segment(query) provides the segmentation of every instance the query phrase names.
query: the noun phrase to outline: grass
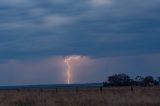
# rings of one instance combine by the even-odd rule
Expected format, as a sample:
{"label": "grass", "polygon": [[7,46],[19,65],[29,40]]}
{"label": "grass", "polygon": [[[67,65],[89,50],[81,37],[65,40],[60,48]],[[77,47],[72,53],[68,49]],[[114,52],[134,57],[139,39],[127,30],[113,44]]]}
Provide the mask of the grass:
{"label": "grass", "polygon": [[58,89],[57,93],[55,89],[28,89],[10,90],[1,90],[0,93],[0,106],[160,106],[160,87],[145,87],[147,88],[141,87],[136,87],[134,88],[134,92],[131,92],[129,87],[113,87],[109,88],[104,88],[102,94],[99,90],[99,88],[90,88],[78,89],[78,93],[76,89]]}

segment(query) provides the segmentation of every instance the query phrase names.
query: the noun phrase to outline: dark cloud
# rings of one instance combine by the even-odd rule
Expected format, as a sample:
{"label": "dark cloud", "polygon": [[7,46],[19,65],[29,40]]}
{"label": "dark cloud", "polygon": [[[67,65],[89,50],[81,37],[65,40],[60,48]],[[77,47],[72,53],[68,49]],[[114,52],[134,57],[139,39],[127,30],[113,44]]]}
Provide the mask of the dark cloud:
{"label": "dark cloud", "polygon": [[[60,56],[59,59],[61,59],[67,55],[81,55],[89,57],[91,62],[88,65],[81,68],[75,68],[78,70],[85,70],[86,73],[84,79],[89,82],[103,80],[107,73],[110,74],[118,72],[126,72],[132,74],[140,72],[144,74],[150,74],[155,75],[154,73],[158,73],[159,66],[156,64],[159,63],[160,46],[160,35],[159,37],[160,29],[160,1],[158,0],[107,0],[82,0],[80,1],[70,0],[8,0],[1,0],[0,3],[0,66],[1,76],[0,82],[4,84],[18,84],[29,83],[35,80],[35,83],[40,83],[51,82],[53,76],[55,81],[56,82],[64,82],[55,76],[59,74],[59,68],[55,68],[58,63],[54,63],[55,67],[47,66],[50,68],[46,68],[46,64],[52,62],[47,60],[47,63],[43,65],[37,61],[31,62],[34,60],[38,60],[43,61],[43,59]],[[79,75],[82,75],[79,73],[75,73],[75,82],[84,82]],[[44,68],[39,69],[35,64],[41,64]],[[31,72],[39,73],[38,76],[28,74]],[[19,70],[24,70],[27,76],[23,78],[24,74]],[[90,76],[94,76],[98,75],[96,80],[95,77],[87,77]],[[20,80],[21,78],[23,82],[16,82]],[[152,72],[148,70],[154,69],[155,70]],[[27,71],[26,67],[32,71]],[[57,70],[53,72],[49,69]],[[43,70],[48,69],[47,73]],[[14,65],[10,62],[16,62]],[[31,81],[27,79],[31,77]],[[28,66],[23,64],[30,64]],[[47,74],[43,76],[45,72]]]}
{"label": "dark cloud", "polygon": [[114,54],[115,55],[127,55],[145,53],[155,53],[160,52],[160,48],[156,45],[159,45],[159,30],[160,26],[159,13],[160,9],[158,4],[160,4],[159,0],[140,1],[136,0],[123,0],[119,1],[115,0],[91,0],[79,1],[77,2],[73,0],[63,1],[65,0],[45,0],[47,1],[39,0],[32,1],[30,0],[2,0],[0,5],[1,9],[0,13],[1,17],[0,22],[1,22],[0,29],[0,48],[1,53],[0,57],[7,58],[25,57],[29,58],[29,54],[32,58],[36,55],[42,56],[55,55],[66,55],[79,54],[91,56],[106,56]]}

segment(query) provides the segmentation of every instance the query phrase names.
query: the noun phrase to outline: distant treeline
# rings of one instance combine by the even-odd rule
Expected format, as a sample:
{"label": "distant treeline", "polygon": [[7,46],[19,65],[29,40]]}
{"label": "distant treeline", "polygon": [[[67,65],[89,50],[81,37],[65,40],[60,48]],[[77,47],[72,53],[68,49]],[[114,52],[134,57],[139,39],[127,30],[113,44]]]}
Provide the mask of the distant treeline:
{"label": "distant treeline", "polygon": [[128,86],[132,85],[141,86],[149,86],[160,85],[160,77],[156,78],[155,78],[152,76],[144,76],[146,77],[140,76],[136,76],[133,80],[129,75],[122,73],[120,74],[115,74],[111,76],[109,76],[107,81],[105,81],[103,85],[106,86]]}

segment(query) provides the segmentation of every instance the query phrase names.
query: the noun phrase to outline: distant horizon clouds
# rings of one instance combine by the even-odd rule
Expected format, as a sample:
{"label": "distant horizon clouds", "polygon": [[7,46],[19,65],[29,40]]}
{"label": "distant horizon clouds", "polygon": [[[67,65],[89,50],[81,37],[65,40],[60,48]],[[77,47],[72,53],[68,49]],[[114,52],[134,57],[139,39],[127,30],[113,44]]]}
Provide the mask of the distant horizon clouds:
{"label": "distant horizon clouds", "polygon": [[[138,75],[144,76],[151,75],[155,77],[156,78],[158,77],[160,73],[159,68],[160,70],[159,62],[160,64],[160,54],[155,54],[151,55],[147,55],[131,56],[107,57],[95,58],[91,58],[86,56],[82,56],[80,60],[72,62],[72,74],[71,81],[72,79],[72,84],[79,83],[91,83],[102,82],[107,80],[107,76],[114,74],[121,73],[125,73],[129,75],[133,78]],[[45,59],[31,60],[10,60],[9,62],[0,64],[0,72],[1,70],[0,79],[0,85],[2,86],[15,85],[27,85],[48,84],[66,84],[67,74],[66,70],[67,68],[66,64],[64,62],[65,57],[61,56],[57,56],[59,57],[50,57]]]}

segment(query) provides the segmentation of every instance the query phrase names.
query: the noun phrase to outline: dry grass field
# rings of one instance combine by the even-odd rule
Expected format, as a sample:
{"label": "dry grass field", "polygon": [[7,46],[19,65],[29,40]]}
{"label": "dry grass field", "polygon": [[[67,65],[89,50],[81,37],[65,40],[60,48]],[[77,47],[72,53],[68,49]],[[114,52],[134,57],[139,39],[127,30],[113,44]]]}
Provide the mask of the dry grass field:
{"label": "dry grass field", "polygon": [[55,89],[29,89],[9,90],[1,90],[0,93],[0,106],[160,106],[160,87],[134,87],[134,92],[131,92],[129,87],[112,87],[110,88],[105,88],[104,87],[103,92],[100,92],[99,88],[82,88],[77,90],[75,89],[58,89],[57,93]]}

